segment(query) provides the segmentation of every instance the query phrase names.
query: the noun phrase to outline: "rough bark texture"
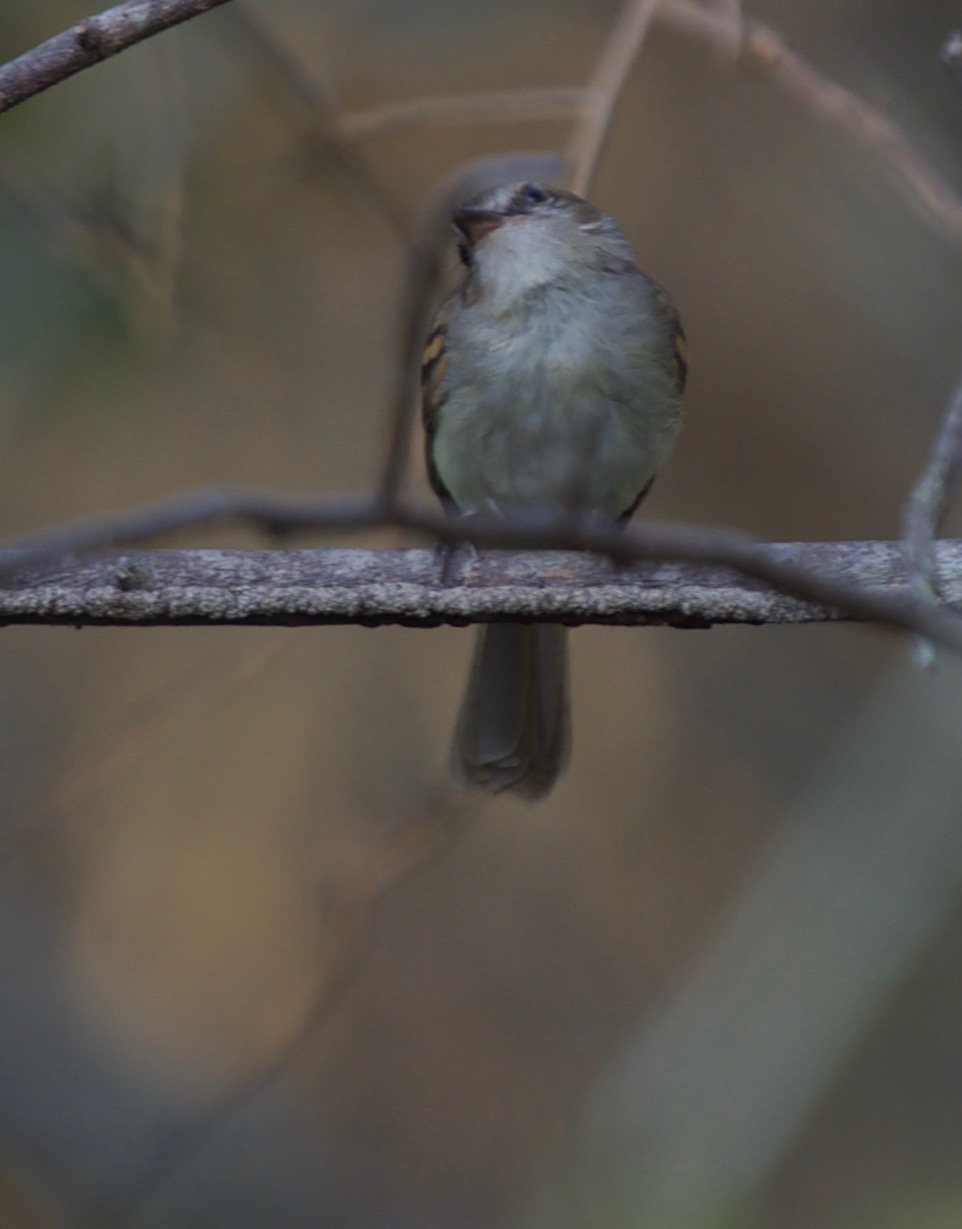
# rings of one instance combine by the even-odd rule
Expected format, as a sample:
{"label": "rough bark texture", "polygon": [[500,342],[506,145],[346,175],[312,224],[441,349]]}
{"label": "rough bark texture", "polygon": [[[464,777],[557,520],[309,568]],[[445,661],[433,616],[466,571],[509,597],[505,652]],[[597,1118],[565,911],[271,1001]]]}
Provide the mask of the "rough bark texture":
{"label": "rough bark texture", "polygon": [[[730,623],[802,623],[844,618],[839,612],[795,600],[719,567],[653,563],[622,568],[579,553],[492,551],[472,558],[466,551],[444,578],[439,554],[428,550],[135,550],[68,561],[7,580],[0,588],[0,623],[90,625],[338,624],[432,626],[496,620],[699,627]],[[787,559],[892,595],[908,592],[902,545],[885,541],[785,544],[772,548]],[[962,541],[945,541],[938,545],[938,568],[944,600],[962,608]],[[0,563],[10,560],[10,552],[1,552]]]}
{"label": "rough bark texture", "polygon": [[228,0],[130,0],[80,22],[0,67],[0,113],[93,65],[169,28],[224,4]]}

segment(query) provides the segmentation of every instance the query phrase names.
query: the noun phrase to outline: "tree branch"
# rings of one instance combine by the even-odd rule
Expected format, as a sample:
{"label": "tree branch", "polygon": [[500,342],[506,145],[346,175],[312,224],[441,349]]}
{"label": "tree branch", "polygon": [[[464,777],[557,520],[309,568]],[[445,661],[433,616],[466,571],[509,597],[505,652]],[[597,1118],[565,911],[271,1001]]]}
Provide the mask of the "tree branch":
{"label": "tree branch", "polygon": [[[962,246],[962,201],[940,174],[917,152],[896,122],[850,90],[826,76],[787,44],[777,31],[758,21],[746,20],[738,25],[741,33],[741,63],[762,73],[817,117],[838,127],[861,145],[875,152],[904,197],[941,233],[957,246]],[[663,0],[656,12],[657,20],[726,50],[737,31],[731,18],[716,9],[705,8],[694,0]]]}
{"label": "tree branch", "polygon": [[579,86],[547,86],[425,97],[389,103],[342,115],[337,122],[337,131],[345,140],[367,140],[395,130],[421,126],[447,126],[465,124],[488,124],[506,121],[569,120],[578,115],[585,102],[586,89]]}
{"label": "tree branch", "polygon": [[641,51],[661,0],[627,0],[603,50],[587,90],[584,110],[574,128],[566,158],[572,168],[572,190],[582,196],[588,195],[609,135],[615,111],[633,67]]}
{"label": "tree branch", "polygon": [[224,4],[228,0],[128,0],[99,14],[87,18],[0,67],[0,114],[73,75],[165,30]]}
{"label": "tree branch", "polygon": [[[707,626],[718,624],[781,624],[826,621],[849,617],[841,611],[780,594],[761,582],[746,581],[724,566],[640,562],[624,569],[580,553],[489,553],[464,566],[451,583],[445,583],[436,553],[426,550],[323,550],[157,550],[89,558],[43,569],[0,591],[0,624],[128,625],[132,626],[350,624],[369,626],[396,624],[422,628],[479,621],[553,620],[573,624]],[[784,565],[822,574],[831,583],[861,586],[879,601],[901,601],[912,594],[899,542],[833,542],[772,545],[768,551]],[[937,546],[947,603],[962,609],[962,541],[944,541]]]}
{"label": "tree branch", "polygon": [[[903,515],[903,529],[909,579],[916,596],[935,605],[940,587],[934,549],[934,540],[962,473],[962,382],[960,382],[945,414],[925,468],[908,496]],[[918,650],[921,660],[927,664],[932,650],[924,645]]]}
{"label": "tree branch", "polygon": [[[695,0],[664,0],[650,5],[644,0],[629,0],[605,49],[591,88],[580,92],[585,102],[575,146],[581,181],[589,180],[603,145],[620,91],[644,40],[651,17],[728,52],[740,46],[742,64],[761,71],[818,116],[843,128],[847,134],[877,153],[906,197],[948,238],[962,246],[962,203],[940,174],[919,155],[896,124],[869,103],[821,73],[787,45],[775,30],[759,22],[744,19],[736,0],[720,0],[710,8]],[[0,113],[92,65],[166,29],[224,4],[228,0],[129,0],[81,22],[0,67]],[[335,122],[334,132],[348,138],[384,124],[415,122],[420,118],[436,119],[440,101],[431,99],[343,119],[344,130]],[[491,94],[491,118],[524,118],[531,108],[568,109],[564,89],[542,92],[558,98],[538,98],[538,91],[517,91],[517,114],[512,113],[511,94]],[[944,47],[943,58],[957,80],[962,80],[959,36],[953,34]],[[479,97],[470,98],[483,111],[487,104]],[[358,131],[351,131],[356,118]]]}
{"label": "tree branch", "polygon": [[412,238],[412,220],[409,210],[395,196],[392,190],[373,171],[355,142],[341,130],[337,101],[330,86],[308,70],[274,33],[270,26],[241,3],[232,8],[234,29],[243,37],[248,48],[280,87],[286,105],[302,124],[311,149],[317,158],[329,158],[345,172],[394,231],[406,242]]}

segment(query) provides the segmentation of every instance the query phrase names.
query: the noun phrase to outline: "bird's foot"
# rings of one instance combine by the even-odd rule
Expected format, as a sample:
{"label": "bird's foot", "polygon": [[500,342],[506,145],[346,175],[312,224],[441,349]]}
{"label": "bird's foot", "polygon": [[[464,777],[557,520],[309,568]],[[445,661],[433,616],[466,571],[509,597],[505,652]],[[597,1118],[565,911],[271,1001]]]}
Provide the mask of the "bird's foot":
{"label": "bird's foot", "polygon": [[480,552],[474,544],[468,541],[440,542],[434,548],[435,559],[439,570],[439,582],[442,587],[457,587],[464,584],[480,559]]}

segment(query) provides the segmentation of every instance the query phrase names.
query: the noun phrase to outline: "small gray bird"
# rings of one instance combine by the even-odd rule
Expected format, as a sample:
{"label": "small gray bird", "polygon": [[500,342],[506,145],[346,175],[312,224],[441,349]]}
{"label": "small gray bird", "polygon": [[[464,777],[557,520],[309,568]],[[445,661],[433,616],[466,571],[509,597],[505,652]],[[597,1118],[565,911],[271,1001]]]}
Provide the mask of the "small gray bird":
{"label": "small gray bird", "polygon": [[[442,307],[422,355],[422,405],[429,479],[442,502],[462,512],[581,508],[618,520],[629,517],[650,488],[679,431],[686,366],[685,343],[677,312],[667,292],[637,269],[631,247],[613,218],[572,193],[530,183],[494,188],[474,198],[454,215],[454,226],[467,275]],[[533,801],[547,795],[567,763],[569,735],[566,629],[557,625],[492,624],[480,630],[452,749],[452,774],[458,783],[496,793],[507,790]]]}

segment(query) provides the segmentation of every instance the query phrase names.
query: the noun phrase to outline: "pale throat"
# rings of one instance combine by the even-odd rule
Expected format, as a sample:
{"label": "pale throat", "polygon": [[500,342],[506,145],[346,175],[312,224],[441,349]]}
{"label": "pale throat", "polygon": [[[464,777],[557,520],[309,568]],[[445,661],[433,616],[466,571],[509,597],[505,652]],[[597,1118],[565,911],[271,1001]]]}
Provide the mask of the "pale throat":
{"label": "pale throat", "polygon": [[496,315],[511,309],[515,302],[540,287],[557,281],[571,270],[571,251],[569,245],[542,226],[525,217],[507,219],[483,240],[476,253],[476,277],[485,305]]}

